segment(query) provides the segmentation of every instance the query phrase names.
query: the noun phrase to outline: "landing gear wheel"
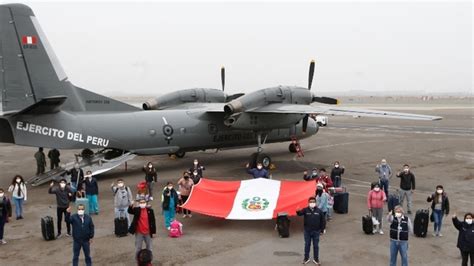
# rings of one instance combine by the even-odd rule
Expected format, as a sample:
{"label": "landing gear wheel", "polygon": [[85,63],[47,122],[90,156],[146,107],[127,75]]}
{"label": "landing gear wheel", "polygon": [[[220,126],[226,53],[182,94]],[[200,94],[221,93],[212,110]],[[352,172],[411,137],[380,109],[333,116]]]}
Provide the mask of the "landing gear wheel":
{"label": "landing gear wheel", "polygon": [[296,145],[294,143],[290,143],[292,144],[289,144],[289,151],[292,153],[296,153],[297,152]]}
{"label": "landing gear wheel", "polygon": [[175,153],[176,157],[179,158],[183,158],[185,156],[185,152],[183,151],[179,151]]}
{"label": "landing gear wheel", "polygon": [[261,163],[265,169],[268,169],[270,167],[271,163],[271,157],[264,153],[259,153],[257,156],[256,162],[259,163]]}
{"label": "landing gear wheel", "polygon": [[248,165],[249,163],[249,168],[252,169],[252,168],[256,168],[257,160],[258,153],[254,153],[250,155]]}

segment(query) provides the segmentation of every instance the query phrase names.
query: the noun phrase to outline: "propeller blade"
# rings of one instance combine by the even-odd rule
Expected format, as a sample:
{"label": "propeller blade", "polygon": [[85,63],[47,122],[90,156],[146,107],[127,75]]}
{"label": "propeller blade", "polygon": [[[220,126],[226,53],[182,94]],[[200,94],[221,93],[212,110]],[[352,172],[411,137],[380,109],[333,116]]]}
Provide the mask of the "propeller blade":
{"label": "propeller blade", "polygon": [[225,68],[223,65],[221,68],[221,79],[222,87],[222,91],[224,91],[225,85]]}
{"label": "propeller blade", "polygon": [[232,100],[236,99],[244,95],[244,93],[235,93],[237,94],[228,95],[226,98],[226,102],[228,102]]}
{"label": "propeller blade", "polygon": [[334,105],[339,104],[339,100],[334,98],[326,97],[313,97],[312,102],[318,102],[320,103]]}
{"label": "propeller blade", "polygon": [[315,62],[313,59],[310,63],[309,71],[308,84],[308,90],[311,90],[311,88],[313,80],[314,73],[315,67]]}
{"label": "propeller blade", "polygon": [[302,130],[303,133],[306,133],[308,122],[309,116],[310,115],[306,114],[303,119]]}

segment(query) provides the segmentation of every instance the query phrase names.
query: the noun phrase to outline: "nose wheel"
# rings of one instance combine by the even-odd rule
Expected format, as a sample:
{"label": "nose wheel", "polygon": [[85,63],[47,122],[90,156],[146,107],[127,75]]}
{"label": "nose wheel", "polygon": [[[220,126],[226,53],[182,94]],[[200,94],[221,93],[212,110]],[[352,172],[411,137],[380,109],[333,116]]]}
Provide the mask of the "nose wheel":
{"label": "nose wheel", "polygon": [[270,166],[272,162],[271,157],[267,154],[259,152],[256,152],[251,155],[249,159],[249,167],[252,168],[256,168],[257,164],[261,163],[264,168],[268,169]]}

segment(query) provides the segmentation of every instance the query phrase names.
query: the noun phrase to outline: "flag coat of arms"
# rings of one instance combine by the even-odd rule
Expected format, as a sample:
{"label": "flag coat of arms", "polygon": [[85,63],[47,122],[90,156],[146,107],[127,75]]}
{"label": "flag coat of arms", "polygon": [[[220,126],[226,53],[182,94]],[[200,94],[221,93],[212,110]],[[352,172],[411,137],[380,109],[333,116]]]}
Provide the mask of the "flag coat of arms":
{"label": "flag coat of arms", "polygon": [[182,207],[198,213],[227,219],[240,220],[262,220],[275,218],[279,212],[284,212],[291,216],[296,215],[296,210],[307,206],[308,198],[314,196],[316,186],[315,181],[285,181],[273,180],[262,178],[238,181],[220,181],[202,178],[198,184],[193,187],[190,196],[187,201]]}

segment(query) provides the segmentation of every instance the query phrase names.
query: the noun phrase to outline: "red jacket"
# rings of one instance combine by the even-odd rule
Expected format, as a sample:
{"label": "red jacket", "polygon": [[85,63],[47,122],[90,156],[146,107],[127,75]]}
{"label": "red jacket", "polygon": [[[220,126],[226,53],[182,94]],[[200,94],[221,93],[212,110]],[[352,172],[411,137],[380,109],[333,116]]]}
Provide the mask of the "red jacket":
{"label": "red jacket", "polygon": [[384,191],[383,190],[379,190],[377,193],[375,190],[369,190],[367,201],[368,209],[377,208],[383,208],[384,204],[385,199],[386,201],[386,196]]}
{"label": "red jacket", "polygon": [[329,187],[333,187],[333,183],[331,179],[328,175],[324,175],[326,176],[322,176],[316,181],[319,182],[320,182],[324,184],[326,186],[323,188],[327,189]]}

